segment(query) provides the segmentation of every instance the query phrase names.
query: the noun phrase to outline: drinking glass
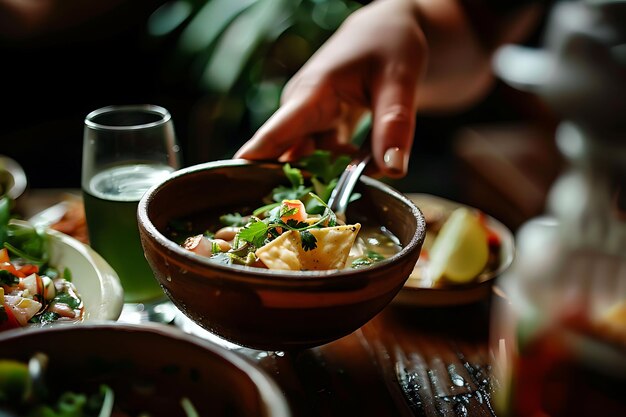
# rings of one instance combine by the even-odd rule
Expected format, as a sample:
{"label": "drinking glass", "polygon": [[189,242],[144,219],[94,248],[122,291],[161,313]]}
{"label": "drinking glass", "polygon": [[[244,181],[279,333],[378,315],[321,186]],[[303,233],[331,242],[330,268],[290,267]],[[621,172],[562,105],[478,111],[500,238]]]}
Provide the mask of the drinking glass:
{"label": "drinking glass", "polygon": [[82,187],[90,244],[113,268],[118,274],[125,293],[125,305],[120,321],[172,321],[176,311],[163,292],[145,258],[139,236],[136,213],[139,200],[149,188],[180,167],[180,150],[176,140],[173,122],[170,114],[165,108],[154,105],[121,105],[104,107],[93,111],[86,116],[84,127],[82,170]]}

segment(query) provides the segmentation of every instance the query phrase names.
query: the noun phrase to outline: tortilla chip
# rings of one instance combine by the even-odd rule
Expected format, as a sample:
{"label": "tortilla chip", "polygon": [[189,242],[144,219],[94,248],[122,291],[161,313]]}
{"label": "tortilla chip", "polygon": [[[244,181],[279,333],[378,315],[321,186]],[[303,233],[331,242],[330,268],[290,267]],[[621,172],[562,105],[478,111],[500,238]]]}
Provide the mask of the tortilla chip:
{"label": "tortilla chip", "polygon": [[301,244],[293,233],[290,231],[281,235],[271,242],[256,250],[255,254],[265,265],[268,269],[281,270],[301,270],[301,265],[298,248]]}
{"label": "tortilla chip", "polygon": [[303,249],[299,231],[287,231],[273,241],[258,249],[256,255],[269,269],[286,270],[327,270],[344,268],[350,252],[361,226],[358,222],[354,225],[346,225],[317,229],[309,229],[309,232],[317,239],[317,248],[306,251]]}

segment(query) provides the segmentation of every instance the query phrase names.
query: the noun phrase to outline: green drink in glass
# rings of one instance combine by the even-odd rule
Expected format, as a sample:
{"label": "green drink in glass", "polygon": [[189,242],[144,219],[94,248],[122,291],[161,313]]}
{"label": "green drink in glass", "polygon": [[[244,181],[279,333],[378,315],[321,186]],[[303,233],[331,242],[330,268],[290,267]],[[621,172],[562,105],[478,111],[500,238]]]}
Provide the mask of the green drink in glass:
{"label": "green drink in glass", "polygon": [[91,246],[106,259],[119,275],[125,292],[125,302],[143,302],[163,298],[163,293],[145,259],[138,232],[136,215],[139,199],[148,188],[173,171],[172,167],[165,165],[154,165],[139,164],[114,167],[95,175],[89,183],[89,187],[83,190],[85,209],[88,214],[88,227]]}
{"label": "green drink in glass", "polygon": [[162,107],[147,105],[133,106],[109,106],[90,113],[86,118],[83,150],[82,187],[90,244],[116,271],[124,289],[126,306],[122,315],[129,311],[138,311],[137,317],[131,321],[170,321],[174,317],[160,318],[159,314],[151,314],[150,310],[168,301],[145,258],[138,231],[136,212],[139,200],[148,189],[162,180],[179,167],[179,149],[176,141],[170,114]]}

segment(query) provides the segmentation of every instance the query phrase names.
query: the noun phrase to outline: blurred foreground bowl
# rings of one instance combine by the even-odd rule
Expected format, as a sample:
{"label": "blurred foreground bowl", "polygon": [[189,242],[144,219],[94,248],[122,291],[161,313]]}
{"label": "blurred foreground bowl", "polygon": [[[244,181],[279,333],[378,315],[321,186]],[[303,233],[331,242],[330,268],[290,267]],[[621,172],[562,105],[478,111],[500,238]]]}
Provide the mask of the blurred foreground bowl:
{"label": "blurred foreground bowl", "polygon": [[270,350],[310,347],[327,343],[353,332],[372,318],[388,304],[402,287],[417,261],[425,234],[425,221],[419,209],[408,199],[385,184],[367,177],[362,177],[354,190],[363,196],[349,205],[347,213],[348,223],[354,222],[385,227],[399,239],[403,249],[392,257],[366,268],[323,271],[281,271],[235,265],[220,264],[186,250],[166,236],[167,225],[174,220],[191,217],[199,218],[234,212],[241,206],[259,207],[264,197],[278,185],[287,183],[281,165],[255,163],[239,160],[230,160],[202,164],[181,170],[147,192],[139,203],[138,216],[140,235],[148,261],[166,294],[183,313],[199,325],[223,338],[240,345]]}
{"label": "blurred foreground bowl", "polygon": [[95,393],[103,383],[114,391],[115,403],[127,415],[142,415],[176,417],[188,416],[181,405],[181,399],[187,398],[200,416],[267,417],[290,417],[290,413],[285,399],[275,383],[262,371],[250,362],[234,353],[172,327],[156,324],[89,323],[77,326],[54,326],[38,329],[18,329],[0,334],[0,359],[11,359],[26,362],[37,352],[47,354],[49,361],[45,375],[46,386],[52,395],[70,390],[77,393]]}

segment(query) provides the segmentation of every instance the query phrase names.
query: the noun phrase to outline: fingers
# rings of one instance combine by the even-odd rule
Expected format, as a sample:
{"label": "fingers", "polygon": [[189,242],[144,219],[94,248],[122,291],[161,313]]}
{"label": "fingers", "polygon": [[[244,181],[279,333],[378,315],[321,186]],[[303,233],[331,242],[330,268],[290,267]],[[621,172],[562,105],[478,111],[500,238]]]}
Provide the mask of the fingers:
{"label": "fingers", "polygon": [[255,134],[252,138],[243,145],[236,153],[234,157],[254,160],[277,159],[292,147],[297,147],[300,141],[305,137],[308,132],[307,121],[311,118],[311,114],[315,111],[312,107],[314,107],[310,101],[292,100],[287,102],[277,110]]}
{"label": "fingers", "polygon": [[409,158],[414,137],[416,110],[416,86],[419,73],[414,69],[410,69],[411,75],[404,73],[400,76],[390,75],[384,75],[381,81],[373,91],[372,98],[372,115],[373,119],[372,130],[372,148],[374,160],[383,175],[393,178],[403,177],[407,173]]}

